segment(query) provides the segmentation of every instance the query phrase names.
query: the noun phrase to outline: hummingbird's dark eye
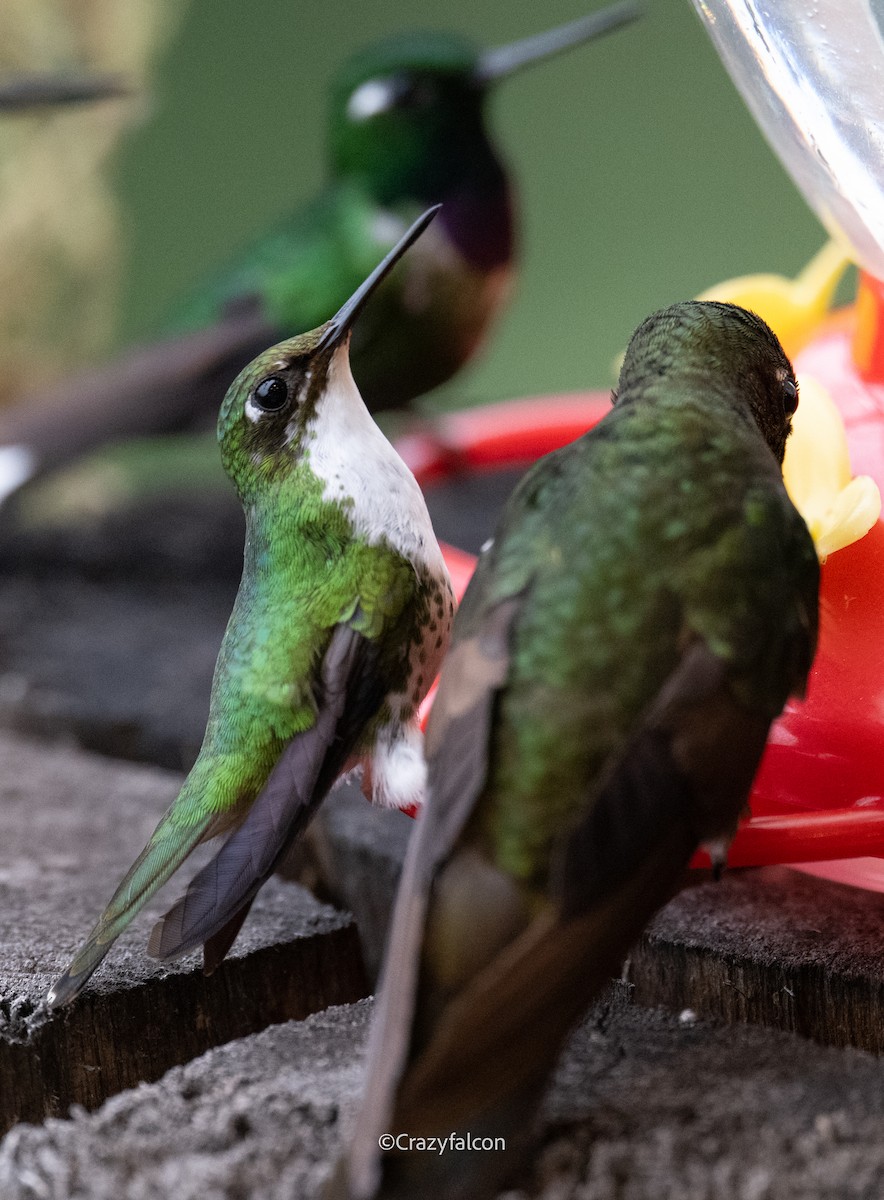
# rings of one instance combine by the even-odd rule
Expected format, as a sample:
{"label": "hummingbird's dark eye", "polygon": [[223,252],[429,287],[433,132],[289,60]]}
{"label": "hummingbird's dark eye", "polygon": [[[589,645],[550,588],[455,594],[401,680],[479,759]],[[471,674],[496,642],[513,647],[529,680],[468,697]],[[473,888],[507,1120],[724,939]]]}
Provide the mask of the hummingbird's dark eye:
{"label": "hummingbird's dark eye", "polygon": [[799,400],[798,388],[795,382],[790,379],[785,379],[783,386],[783,401],[785,414],[789,416],[794,414],[798,408]]}
{"label": "hummingbird's dark eye", "polygon": [[258,407],[267,412],[278,411],[286,404],[289,392],[288,385],[280,376],[271,376],[262,380],[255,388],[253,394],[253,400]]}

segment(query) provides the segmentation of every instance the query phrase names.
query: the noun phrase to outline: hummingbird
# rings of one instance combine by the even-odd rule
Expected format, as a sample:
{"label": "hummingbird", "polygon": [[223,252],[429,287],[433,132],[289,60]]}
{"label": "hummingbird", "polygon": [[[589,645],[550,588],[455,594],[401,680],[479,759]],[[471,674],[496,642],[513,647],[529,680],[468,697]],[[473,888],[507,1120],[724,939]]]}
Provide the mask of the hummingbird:
{"label": "hummingbird", "polygon": [[[803,693],[816,647],[819,567],[812,538],[783,487],[781,464],[799,394],[791,365],[770,328],[750,312],[729,304],[686,302],[661,310],[640,324],[628,347],[612,409],[591,432],[536,464],[518,485],[461,603],[426,734],[427,803],[406,857],[368,1050],[367,1083],[352,1145],[326,1196],[354,1200],[431,1195],[437,1199],[495,1196],[526,1148],[530,1123],[564,1040],[653,914],[676,890],[693,853],[703,843],[721,866],[762,755],[769,728],[790,695]],[[377,1138],[386,1133],[418,1138],[503,1137],[507,1152],[410,1153],[405,1145],[381,1154]]]}
{"label": "hummingbird", "polygon": [[69,967],[46,998],[51,1007],[73,1000],[130,920],[202,840],[227,832],[229,837],[153,931],[148,953],[167,961],[203,944],[207,972],[220,963],[237,934],[253,899],[341,773],[362,766],[365,793],[378,805],[410,809],[422,803],[424,767],[417,711],[446,649],[455,604],[449,578],[418,483],[369,415],[352,379],[348,354],[350,332],[367,300],[439,210],[437,206],[420,217],[334,317],[316,329],[267,349],[236,378],[222,404],[218,428],[222,459],[244,505],[247,527],[243,576],[215,669],[205,741],[184,785]]}
{"label": "hummingbird", "polygon": [[438,222],[373,299],[354,334],[352,370],[371,411],[400,407],[450,379],[476,352],[509,291],[514,270],[515,240],[512,184],[485,125],[486,99],[499,83],[523,67],[622,26],[640,14],[633,0],[622,1],[550,31],[486,51],[453,34],[427,32],[395,36],[367,49],[346,64],[332,86],[328,114],[329,177],[321,193],[208,279],[179,309],[164,337],[0,413],[0,501],[37,474],[62,464],[103,441],[188,427],[207,411],[215,412],[223,384],[264,347],[292,333],[314,328],[330,317],[421,210],[440,201],[445,206]]}

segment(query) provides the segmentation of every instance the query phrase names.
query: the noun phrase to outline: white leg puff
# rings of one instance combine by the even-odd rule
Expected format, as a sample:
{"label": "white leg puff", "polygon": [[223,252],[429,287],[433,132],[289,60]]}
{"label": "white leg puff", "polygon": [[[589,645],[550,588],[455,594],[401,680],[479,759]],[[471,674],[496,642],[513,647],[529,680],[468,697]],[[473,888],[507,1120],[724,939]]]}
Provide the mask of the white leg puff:
{"label": "white leg puff", "polygon": [[423,735],[416,720],[402,724],[397,723],[385,726],[379,731],[372,754],[370,772],[372,802],[378,806],[403,809],[413,814],[423,806],[426,782],[426,768],[423,751]]}

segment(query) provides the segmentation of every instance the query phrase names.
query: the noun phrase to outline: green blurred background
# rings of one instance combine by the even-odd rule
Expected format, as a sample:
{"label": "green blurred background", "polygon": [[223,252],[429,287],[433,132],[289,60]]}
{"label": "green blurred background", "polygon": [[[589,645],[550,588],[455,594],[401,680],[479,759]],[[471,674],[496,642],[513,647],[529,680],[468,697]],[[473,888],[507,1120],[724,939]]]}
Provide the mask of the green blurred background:
{"label": "green blurred background", "polygon": [[[737,96],[689,0],[649,0],[641,22],[506,81],[490,103],[489,122],[517,180],[521,211],[522,265],[515,298],[474,367],[451,387],[448,395],[459,402],[611,384],[611,362],[640,318],[661,305],[690,296],[729,276],[763,269],[794,274],[822,244],[825,234],[783,171]],[[451,0],[443,7],[416,0],[192,0],[177,35],[159,63],[147,120],[129,137],[116,161],[129,257],[119,339],[139,338],[161,323],[168,304],[276,216],[310,196],[323,181],[325,87],[342,58],[369,41],[401,28],[454,28],[484,45],[500,44],[578,16],[590,8],[577,0],[549,0],[545,5]]]}

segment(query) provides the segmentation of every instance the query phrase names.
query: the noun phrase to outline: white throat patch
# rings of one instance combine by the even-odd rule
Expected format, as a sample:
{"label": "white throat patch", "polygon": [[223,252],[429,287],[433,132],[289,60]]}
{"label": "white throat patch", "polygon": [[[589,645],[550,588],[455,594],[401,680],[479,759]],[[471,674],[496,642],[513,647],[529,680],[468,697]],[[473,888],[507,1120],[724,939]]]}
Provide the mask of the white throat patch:
{"label": "white throat patch", "polygon": [[306,445],[309,452],[310,470],[325,483],[323,499],[339,503],[352,501],[351,518],[357,531],[372,545],[385,540],[412,562],[428,567],[434,575],[448,575],[435,537],[422,493],[412,473],[372,419],[358,391],[350,369],[347,346],[342,346],[334,355],[328,371],[326,391],[308,428]]}

